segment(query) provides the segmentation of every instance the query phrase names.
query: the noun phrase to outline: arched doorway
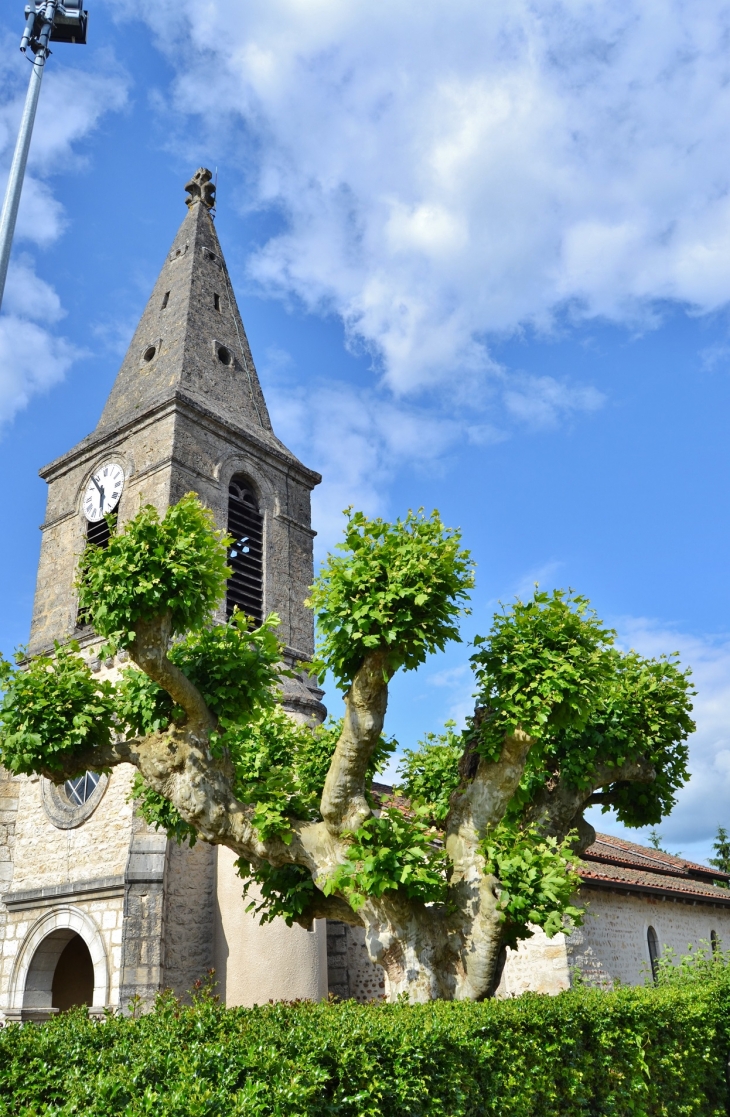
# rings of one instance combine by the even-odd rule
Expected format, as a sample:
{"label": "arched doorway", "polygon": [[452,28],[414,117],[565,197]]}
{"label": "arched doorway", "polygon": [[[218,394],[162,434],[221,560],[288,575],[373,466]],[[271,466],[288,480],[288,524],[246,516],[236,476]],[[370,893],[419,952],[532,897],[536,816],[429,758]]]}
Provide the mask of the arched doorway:
{"label": "arched doorway", "polygon": [[6,1015],[11,1020],[43,1020],[78,1003],[90,1006],[95,1014],[103,1012],[109,998],[109,971],[104,943],[94,919],[77,908],[68,906],[44,913],[29,930],[16,957],[10,983],[10,1001]]}
{"label": "arched doorway", "polygon": [[27,973],[23,1003],[24,1010],[47,1011],[51,1009],[63,1011],[78,1005],[92,1006],[94,994],[94,968],[88,947],[81,935],[68,928],[54,931],[40,943],[33,956]]}

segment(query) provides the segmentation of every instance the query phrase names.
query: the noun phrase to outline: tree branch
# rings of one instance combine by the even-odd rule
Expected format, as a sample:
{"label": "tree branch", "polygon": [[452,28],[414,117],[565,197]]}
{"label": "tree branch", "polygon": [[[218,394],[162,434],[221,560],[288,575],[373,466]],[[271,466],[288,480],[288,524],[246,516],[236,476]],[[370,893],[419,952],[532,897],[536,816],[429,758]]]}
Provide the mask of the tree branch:
{"label": "tree branch", "polygon": [[297,922],[306,929],[309,929],[312,920],[323,918],[348,924],[352,926],[362,926],[362,921],[345,900],[335,895],[326,896],[318,890],[305,911]]}
{"label": "tree branch", "polygon": [[135,630],[135,639],[129,648],[130,655],[137,666],[169,693],[173,699],[187,714],[187,728],[198,739],[207,739],[210,732],[216,728],[217,720],[209,709],[198,689],[184,673],[167,658],[171,629],[171,612],[167,611],[164,615],[145,621],[138,621]]}
{"label": "tree branch", "polygon": [[599,794],[598,789],[624,782],[652,782],[656,777],[656,773],[649,761],[642,757],[619,766],[601,765],[597,768],[588,787],[578,788],[560,777],[552,789],[545,788],[537,797],[526,815],[526,821],[535,824],[547,836],[554,836],[561,840],[577,825],[584,809],[592,802],[610,802],[610,790]]}
{"label": "tree branch", "polygon": [[345,714],[342,731],[333,755],[321,799],[321,814],[332,835],[357,830],[372,813],[365,797],[365,783],[368,764],[382,733],[388,697],[388,682],[392,673],[387,666],[387,654],[384,649],[368,653],[354,678],[351,686],[345,697]]}
{"label": "tree branch", "polygon": [[323,823],[293,822],[290,844],[277,837],[261,840],[251,820],[254,808],[239,801],[232,790],[230,762],[211,758],[206,742],[202,744],[186,725],[126,741],[121,740],[80,753],[56,758],[61,767],[44,769],[41,774],[58,785],[89,770],[106,770],[128,762],[139,770],[148,786],[169,800],[188,824],[208,843],[224,845],[257,867],[265,861],[276,867],[288,864],[300,864],[315,875],[322,870],[322,857],[330,854],[331,838]]}
{"label": "tree branch", "polygon": [[487,830],[499,822],[520,781],[533,739],[519,728],[514,733],[505,737],[499,761],[489,762],[477,755],[474,745],[468,745],[460,764],[462,784],[451,797],[451,808],[445,824],[445,847],[454,866],[454,879],[470,871],[475,862],[476,851]]}

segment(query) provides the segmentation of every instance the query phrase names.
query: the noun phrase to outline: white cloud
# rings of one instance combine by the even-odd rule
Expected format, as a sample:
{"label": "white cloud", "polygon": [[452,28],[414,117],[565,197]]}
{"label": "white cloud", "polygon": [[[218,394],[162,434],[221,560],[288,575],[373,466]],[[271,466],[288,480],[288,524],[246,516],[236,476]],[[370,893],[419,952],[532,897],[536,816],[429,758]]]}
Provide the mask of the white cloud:
{"label": "white cloud", "polygon": [[47,389],[63,378],[78,353],[70,343],[63,338],[55,337],[50,331],[27,319],[5,314],[0,317],[0,422],[6,421],[27,405],[32,396]]}
{"label": "white cloud", "polygon": [[548,429],[557,426],[559,421],[579,412],[591,412],[600,409],[605,401],[605,396],[593,387],[583,386],[572,386],[548,376],[519,376],[511,378],[511,384],[504,390],[504,402],[509,413],[533,429]]}
{"label": "white cloud", "polygon": [[[465,444],[483,446],[508,439],[516,422],[535,428],[553,426],[559,419],[580,409],[589,410],[601,405],[602,397],[591,389],[573,389],[548,377],[507,377],[501,369],[495,376],[496,389],[489,398],[495,423],[482,420],[483,401],[478,398],[469,405],[458,392],[442,399],[438,408],[395,398],[381,386],[362,388],[337,379],[302,384],[290,354],[277,346],[268,350],[260,362],[273,425],[279,438],[313,468],[322,473],[323,481],[313,494],[313,519],[320,533],[317,551],[329,548],[339,539],[343,525],[342,510],[351,505],[372,515],[388,513],[386,493],[394,473],[404,466],[431,474],[441,472],[450,455]],[[525,592],[532,593],[531,578]]]}
{"label": "white cloud", "polygon": [[[330,548],[340,539],[344,522],[341,510],[351,505],[373,516],[387,511],[384,495],[394,471],[405,463],[413,468],[434,471],[459,440],[471,438],[469,422],[396,402],[372,389],[357,388],[343,381],[314,382],[304,386],[288,373],[290,362],[279,349],[262,364],[267,373],[267,397],[276,434],[311,467],[323,473],[323,482],[313,493],[313,520],[319,530],[318,553]],[[480,426],[471,440],[480,442],[486,436]]]}
{"label": "white cloud", "polygon": [[[167,110],[202,118],[208,150],[218,143],[234,147],[230,129],[236,127],[245,203],[279,209],[286,227],[267,241],[251,263],[253,274],[270,289],[340,315],[354,343],[370,348],[397,393],[457,382],[463,391],[491,370],[485,341],[528,324],[549,330],[560,313],[652,325],[660,300],[675,299],[696,313],[710,312],[730,299],[730,83],[726,82],[729,0],[492,0],[368,3],[364,0],[226,0],[114,1],[117,17],[146,20],[178,74]],[[518,386],[511,404],[529,422],[554,422],[560,411],[595,407],[596,396],[577,396],[560,407],[537,391],[526,404]]]}
{"label": "white cloud", "polygon": [[[43,176],[81,165],[77,142],[90,136],[105,112],[120,110],[126,104],[128,80],[110,57],[105,60],[106,73],[87,73],[62,67],[54,56],[45,75],[17,223],[14,252],[7,280],[0,324],[0,425],[8,421],[36,395],[61,380],[81,351],[48,327],[62,320],[64,313],[58,293],[36,273],[34,260],[21,249],[28,240],[41,248],[55,241],[65,229],[64,208]],[[28,62],[17,52],[17,36],[4,35],[0,74],[6,96],[0,109],[0,193],[4,196],[8,170],[13,152],[30,69]]]}

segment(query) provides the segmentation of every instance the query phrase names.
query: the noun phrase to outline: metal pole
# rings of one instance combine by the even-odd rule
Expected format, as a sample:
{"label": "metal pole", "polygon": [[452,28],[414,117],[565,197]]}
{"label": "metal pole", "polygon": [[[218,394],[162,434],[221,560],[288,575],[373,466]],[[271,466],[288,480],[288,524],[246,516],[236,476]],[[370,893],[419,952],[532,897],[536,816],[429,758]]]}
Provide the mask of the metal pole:
{"label": "metal pole", "polygon": [[[10,256],[20,200],[46,59],[49,53],[47,44],[55,12],[55,3],[48,5],[45,15],[46,23],[41,33],[39,47],[34,58],[26,100],[8,181],[0,222],[0,309],[2,304]],[[48,12],[50,8],[50,23]]]}

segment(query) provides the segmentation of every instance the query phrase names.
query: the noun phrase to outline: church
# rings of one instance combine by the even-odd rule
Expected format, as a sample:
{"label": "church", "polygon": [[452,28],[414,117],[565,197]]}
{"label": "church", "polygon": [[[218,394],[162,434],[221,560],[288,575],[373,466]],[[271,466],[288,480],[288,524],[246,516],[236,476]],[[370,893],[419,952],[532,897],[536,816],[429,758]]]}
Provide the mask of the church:
{"label": "church", "polygon": [[[104,513],[116,511],[121,525],[146,502],[164,510],[193,490],[234,538],[230,561],[232,573],[218,620],[240,606],[259,621],[272,611],[281,617],[280,635],[291,667],[311,657],[314,644],[313,617],[304,604],[313,576],[310,494],[322,477],[299,461],[275,436],[213,221],[214,195],[210,172],[200,169],[186,186],[188,206],[94,432],[39,473],[49,486],[29,644],[31,656],[74,638],[98,679],[115,676],[125,658],[99,659],[100,641],[77,608],[74,583],[78,559],[87,541],[103,545],[109,535]],[[367,1001],[385,996],[384,972],[368,960],[362,934],[346,925],[317,919],[309,930],[276,921],[263,927],[245,908],[231,850],[199,842],[192,848],[176,845],[137,816],[129,795],[134,770],[125,764],[107,776],[91,772],[58,788],[42,777],[14,777],[0,767],[0,1022],[40,1021],[79,1003],[94,1015],[148,1005],[166,988],[185,998],[198,980],[214,969],[218,992],[227,1006],[336,996]],[[555,994],[569,986],[577,974],[598,985],[645,982],[666,946],[682,953],[690,943],[730,944],[730,875],[599,834],[585,855],[580,898],[589,912],[582,929],[549,940],[540,932],[509,953],[498,995],[509,996],[531,989]],[[324,719],[323,694],[304,672],[286,680],[283,705],[293,718],[312,722]]]}

